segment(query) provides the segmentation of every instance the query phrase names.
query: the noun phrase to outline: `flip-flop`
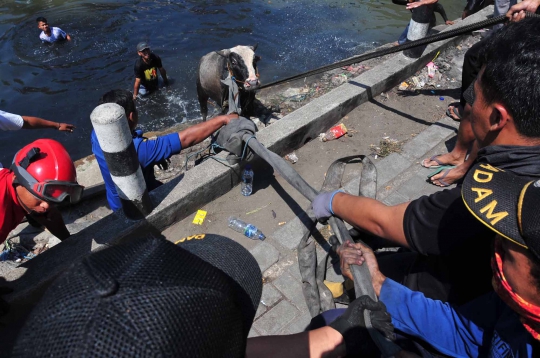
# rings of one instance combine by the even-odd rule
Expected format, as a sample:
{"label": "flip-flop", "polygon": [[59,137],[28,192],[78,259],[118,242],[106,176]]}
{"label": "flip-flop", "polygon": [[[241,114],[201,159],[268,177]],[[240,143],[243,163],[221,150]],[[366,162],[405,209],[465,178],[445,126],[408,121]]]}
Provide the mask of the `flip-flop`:
{"label": "flip-flop", "polygon": [[422,160],[421,165],[422,167],[430,169],[434,169],[439,168],[442,166],[446,166],[448,164],[443,163],[439,160],[437,158],[443,154],[436,154],[429,158],[429,162],[434,161],[439,165],[434,165],[428,166],[423,163],[428,159],[426,159]]}
{"label": "flip-flop", "polygon": [[[454,110],[452,112],[449,106],[446,111],[446,116],[450,117],[451,119],[455,121],[460,122],[462,118],[462,110],[460,105],[455,105],[453,106]],[[458,117],[458,119],[457,119],[452,116],[452,114]]]}
{"label": "flip-flop", "polygon": [[428,179],[430,179],[434,176],[440,173],[443,173],[442,177],[438,179],[437,179],[441,185],[434,184],[432,180],[427,180],[430,184],[442,187],[447,187],[451,185],[443,180],[447,176],[451,169],[455,168],[455,166],[451,165],[447,165],[449,166],[442,166],[433,172],[428,175]]}

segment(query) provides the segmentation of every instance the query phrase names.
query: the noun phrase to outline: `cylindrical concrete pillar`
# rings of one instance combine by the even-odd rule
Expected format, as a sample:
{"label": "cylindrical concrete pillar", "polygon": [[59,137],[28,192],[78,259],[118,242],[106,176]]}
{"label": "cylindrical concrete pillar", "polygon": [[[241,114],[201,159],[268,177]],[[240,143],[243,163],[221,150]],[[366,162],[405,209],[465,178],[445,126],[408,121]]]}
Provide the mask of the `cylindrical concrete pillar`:
{"label": "cylindrical concrete pillar", "polygon": [[[430,23],[433,16],[433,6],[425,5],[412,9],[412,17],[409,26],[407,37],[407,42],[418,40],[426,37],[429,30]],[[410,58],[419,58],[422,54],[426,46],[427,45],[412,48],[404,51],[404,55]]]}
{"label": "cylindrical concrete pillar", "polygon": [[131,133],[125,113],[125,111],[120,105],[113,103],[106,103],[100,105],[93,110],[90,116],[91,121],[107,164],[109,170],[122,204],[123,209],[126,216],[131,219],[142,219],[152,211],[153,207],[140,166],[132,139]]}

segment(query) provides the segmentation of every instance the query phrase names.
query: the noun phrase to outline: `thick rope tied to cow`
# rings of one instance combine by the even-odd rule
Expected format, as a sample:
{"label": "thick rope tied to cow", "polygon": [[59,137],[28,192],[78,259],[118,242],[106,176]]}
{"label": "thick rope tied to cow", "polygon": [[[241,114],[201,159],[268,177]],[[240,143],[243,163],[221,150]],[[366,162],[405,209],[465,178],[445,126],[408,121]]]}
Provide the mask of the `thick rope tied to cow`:
{"label": "thick rope tied to cow", "polygon": [[[412,48],[422,46],[464,34],[491,26],[504,23],[509,20],[502,14],[501,16],[495,17],[472,24],[458,27],[454,29],[431,35],[415,41],[411,41],[404,44],[352,57],[348,59],[328,65],[293,76],[266,84],[259,87],[259,89],[268,88],[280,84],[300,79],[322,73],[335,69],[365,61],[371,59],[402,51]],[[538,14],[527,12],[526,17],[540,17]]]}

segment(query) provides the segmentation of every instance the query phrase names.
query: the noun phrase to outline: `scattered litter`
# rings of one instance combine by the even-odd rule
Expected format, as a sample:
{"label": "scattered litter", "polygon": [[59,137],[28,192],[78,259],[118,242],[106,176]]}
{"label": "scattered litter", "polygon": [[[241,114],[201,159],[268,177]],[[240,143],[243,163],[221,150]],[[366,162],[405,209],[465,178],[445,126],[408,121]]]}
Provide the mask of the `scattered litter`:
{"label": "scattered litter", "polygon": [[262,300],[260,302],[263,306],[268,307],[266,303]]}
{"label": "scattered litter", "polygon": [[284,222],[279,222],[278,225],[281,226],[285,224],[286,224],[285,220]]}
{"label": "scattered litter", "polygon": [[262,207],[260,207],[251,211],[246,213],[246,215],[249,215],[257,212],[269,206],[272,203],[268,203],[268,204]]}
{"label": "scattered litter", "polygon": [[444,97],[442,96],[440,96],[439,99],[440,101],[444,101]]}
{"label": "scattered litter", "polygon": [[277,216],[274,210],[271,210],[272,215],[275,220]]}
{"label": "scattered litter", "polygon": [[207,211],[202,210],[198,210],[192,222],[194,224],[198,225],[202,225],[207,214]]}
{"label": "scattered litter", "polygon": [[291,153],[286,155],[285,158],[287,160],[293,164],[295,164],[298,160],[298,158],[294,151]]}
{"label": "scattered litter", "polygon": [[409,86],[410,85],[406,82],[402,82],[399,87],[398,89],[402,91],[407,89]]}
{"label": "scattered litter", "polygon": [[428,76],[429,78],[433,78],[435,75],[435,74],[437,67],[433,62],[429,62],[426,66],[428,69]]}
{"label": "scattered litter", "polygon": [[339,138],[343,136],[343,135],[347,133],[347,129],[343,123],[340,124],[335,126],[331,128],[325,133],[321,133],[319,136],[320,140],[324,142]]}
{"label": "scattered litter", "polygon": [[371,145],[370,146],[372,153],[371,155],[376,159],[380,156],[381,157],[385,157],[393,153],[397,153],[401,152],[401,148],[402,144],[400,141],[387,137],[383,137],[380,142],[379,146]]}
{"label": "scattered litter", "polygon": [[433,94],[435,94],[435,91],[433,90],[429,91]]}
{"label": "scattered litter", "polygon": [[348,82],[348,77],[344,74],[340,74],[333,77],[332,76],[331,82],[334,86],[338,86]]}

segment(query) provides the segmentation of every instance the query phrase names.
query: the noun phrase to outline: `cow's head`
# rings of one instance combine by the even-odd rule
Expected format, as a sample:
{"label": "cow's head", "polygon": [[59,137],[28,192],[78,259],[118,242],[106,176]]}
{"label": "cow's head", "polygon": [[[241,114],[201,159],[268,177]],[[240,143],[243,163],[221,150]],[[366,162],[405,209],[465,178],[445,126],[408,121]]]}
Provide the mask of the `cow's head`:
{"label": "cow's head", "polygon": [[254,53],[257,48],[257,45],[253,46],[237,46],[230,49],[218,51],[217,53],[227,59],[227,66],[230,73],[236,80],[240,87],[243,87],[244,90],[256,90],[260,85],[259,76],[257,68],[257,63],[261,58]]}

